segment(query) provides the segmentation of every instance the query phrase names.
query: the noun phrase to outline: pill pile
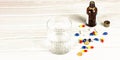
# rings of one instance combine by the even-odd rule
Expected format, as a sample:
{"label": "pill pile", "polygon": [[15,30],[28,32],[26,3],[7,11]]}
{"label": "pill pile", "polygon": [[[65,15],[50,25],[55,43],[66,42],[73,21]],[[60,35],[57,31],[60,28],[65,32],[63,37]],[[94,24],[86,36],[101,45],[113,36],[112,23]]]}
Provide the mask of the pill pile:
{"label": "pill pile", "polygon": [[[82,56],[83,54],[88,52],[90,49],[94,49],[95,47],[92,45],[89,44],[92,43],[97,42],[104,43],[104,37],[104,36],[108,35],[108,32],[105,32],[98,34],[98,30],[97,32],[95,28],[93,31],[87,31],[90,33],[86,34],[90,36],[85,38],[86,37],[83,37],[81,38],[81,35],[85,33],[84,32],[80,33],[75,33],[75,35],[76,37],[80,37],[80,38],[78,38],[78,43],[84,46],[81,46],[80,50],[77,54],[78,56]],[[86,24],[80,24],[79,28],[81,29],[82,28],[84,30],[83,28],[87,27],[84,25]],[[98,35],[102,35],[103,37],[97,37]],[[90,38],[90,37],[94,37],[95,38]],[[90,30],[89,28],[88,30]],[[85,36],[85,35],[84,34],[84,36]]]}

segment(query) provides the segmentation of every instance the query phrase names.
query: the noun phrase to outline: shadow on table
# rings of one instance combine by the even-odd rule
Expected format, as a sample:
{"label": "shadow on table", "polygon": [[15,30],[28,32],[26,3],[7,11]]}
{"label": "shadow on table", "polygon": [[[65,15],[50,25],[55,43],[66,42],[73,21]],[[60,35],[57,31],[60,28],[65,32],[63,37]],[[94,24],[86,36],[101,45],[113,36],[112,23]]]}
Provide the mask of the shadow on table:
{"label": "shadow on table", "polygon": [[78,14],[74,15],[70,15],[69,18],[71,20],[77,22],[86,23],[86,18],[84,16],[80,15],[76,15]]}

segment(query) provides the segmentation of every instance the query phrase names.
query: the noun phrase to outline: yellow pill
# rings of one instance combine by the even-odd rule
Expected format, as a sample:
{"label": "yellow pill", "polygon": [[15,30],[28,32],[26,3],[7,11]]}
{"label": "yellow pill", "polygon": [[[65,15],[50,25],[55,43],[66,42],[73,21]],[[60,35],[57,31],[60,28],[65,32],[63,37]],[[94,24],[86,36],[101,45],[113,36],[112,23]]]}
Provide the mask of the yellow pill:
{"label": "yellow pill", "polygon": [[96,33],[95,31],[95,35],[98,35],[97,31]]}
{"label": "yellow pill", "polygon": [[86,45],[90,45],[88,44],[91,42],[87,41],[83,43]]}
{"label": "yellow pill", "polygon": [[84,51],[85,50],[81,50],[82,54]]}
{"label": "yellow pill", "polygon": [[80,24],[79,26],[80,28],[84,28],[86,26],[84,24]]}
{"label": "yellow pill", "polygon": [[82,52],[78,52],[77,54],[78,56],[82,56],[83,55]]}
{"label": "yellow pill", "polygon": [[104,40],[103,36],[101,39],[100,37],[100,40]]}
{"label": "yellow pill", "polygon": [[80,28],[82,28],[82,25],[79,25]]}
{"label": "yellow pill", "polygon": [[82,40],[82,38],[79,38],[79,40]]}
{"label": "yellow pill", "polygon": [[91,49],[91,46],[87,46],[88,49]]}

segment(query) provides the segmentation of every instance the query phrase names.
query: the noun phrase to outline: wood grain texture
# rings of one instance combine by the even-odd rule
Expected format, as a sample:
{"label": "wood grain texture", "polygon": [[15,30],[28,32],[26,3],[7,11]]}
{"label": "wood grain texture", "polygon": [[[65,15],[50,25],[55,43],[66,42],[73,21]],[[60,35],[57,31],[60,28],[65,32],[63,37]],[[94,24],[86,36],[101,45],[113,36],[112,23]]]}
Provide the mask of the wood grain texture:
{"label": "wood grain texture", "polygon": [[[72,16],[71,21],[72,19],[73,26],[72,31],[73,29],[73,33],[77,31],[75,27],[78,26],[79,22],[75,22],[75,20],[82,20],[78,18],[81,16],[84,17],[86,20],[86,8],[88,5],[88,0],[42,0],[40,1],[36,0],[32,1],[34,0],[27,1],[29,0],[24,1],[20,1],[16,2],[16,0],[8,0],[10,1],[4,0],[0,0],[0,55],[3,59],[6,56],[11,59],[15,60],[14,58],[15,56],[21,59],[20,56],[24,58],[32,59],[31,55],[32,56],[33,56],[39,59],[53,59],[51,60],[57,59],[61,60],[62,58],[58,56],[54,56],[54,55],[50,54],[46,48],[43,43],[46,38],[47,33],[47,29],[46,25],[51,16],[59,15],[63,15]],[[110,34],[109,38],[108,39],[105,44],[105,46],[102,51],[103,53],[106,52],[105,57],[106,56],[110,53],[108,51],[109,49],[112,54],[118,53],[120,46],[120,42],[119,38],[120,34],[120,23],[119,25],[120,19],[119,21],[120,14],[120,10],[119,6],[120,4],[119,0],[97,0],[96,3],[96,4],[98,8],[98,13],[97,17],[99,24],[105,20],[107,19],[111,21],[111,25],[109,30]],[[64,60],[78,60],[75,55],[74,51],[72,51],[72,52],[67,55],[63,56]],[[104,58],[102,59],[101,57],[93,58],[97,56],[93,55],[92,54],[91,60],[95,59],[98,60],[108,60],[108,58]],[[94,50],[96,54],[101,47]],[[65,58],[67,57],[71,57],[71,55],[69,54],[72,54],[76,57],[69,58]],[[120,58],[118,57],[113,57],[113,55],[110,55],[111,59],[114,58]],[[104,57],[104,55],[101,55],[101,54],[100,50],[98,54],[98,55]],[[89,52],[87,56],[88,57],[91,57],[91,56],[88,56],[90,54]],[[87,59],[84,56],[83,60]],[[43,53],[43,51],[45,52],[47,53]],[[115,53],[113,52],[114,50],[115,52]],[[94,52],[92,52],[93,54],[94,54]],[[51,57],[49,56],[51,55]],[[103,1],[105,2],[102,2]],[[114,2],[116,3],[113,3]],[[101,30],[101,27],[100,28]],[[47,55],[48,54],[50,55]],[[40,57],[41,56],[43,57]],[[1,60],[1,57],[0,58]],[[46,58],[47,57],[49,58]]]}

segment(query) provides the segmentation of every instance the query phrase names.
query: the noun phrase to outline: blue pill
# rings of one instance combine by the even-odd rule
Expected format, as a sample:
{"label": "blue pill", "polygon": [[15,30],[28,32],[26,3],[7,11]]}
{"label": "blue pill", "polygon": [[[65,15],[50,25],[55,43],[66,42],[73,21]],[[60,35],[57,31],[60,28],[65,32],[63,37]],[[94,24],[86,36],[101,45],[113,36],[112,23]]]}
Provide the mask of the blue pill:
{"label": "blue pill", "polygon": [[86,42],[86,39],[83,39],[83,42]]}
{"label": "blue pill", "polygon": [[82,49],[86,49],[87,47],[86,46],[82,46]]}
{"label": "blue pill", "polygon": [[79,36],[79,33],[75,33],[75,36]]}
{"label": "blue pill", "polygon": [[94,38],[95,41],[99,41],[99,39],[98,38]]}
{"label": "blue pill", "polygon": [[104,32],[103,35],[108,35],[108,33],[106,32]]}
{"label": "blue pill", "polygon": [[90,32],[90,36],[93,36],[95,34],[91,33]]}

